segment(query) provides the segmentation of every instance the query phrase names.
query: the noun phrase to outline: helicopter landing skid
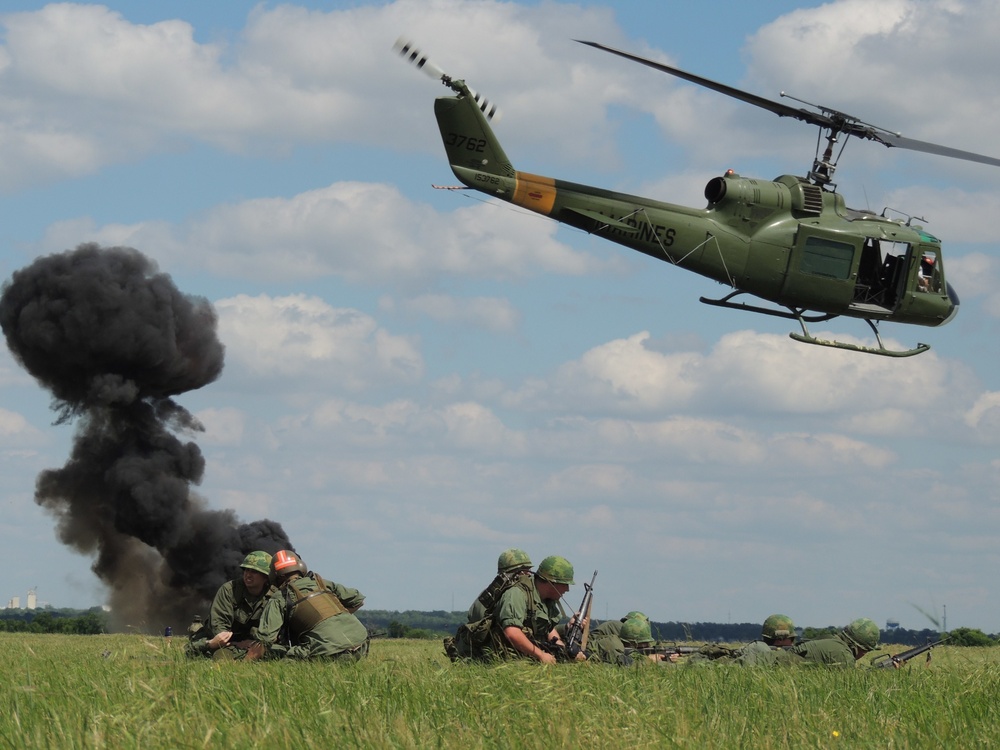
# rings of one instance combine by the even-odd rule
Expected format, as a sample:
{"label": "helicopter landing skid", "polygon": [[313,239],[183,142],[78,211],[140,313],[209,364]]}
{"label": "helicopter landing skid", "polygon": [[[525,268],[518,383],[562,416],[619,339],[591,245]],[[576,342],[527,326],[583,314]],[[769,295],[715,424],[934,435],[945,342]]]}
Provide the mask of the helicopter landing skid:
{"label": "helicopter landing skid", "polygon": [[875,324],[870,320],[864,319],[872,329],[878,343],[878,347],[870,347],[857,345],[836,341],[816,338],[809,333],[804,320],[800,319],[800,324],[804,334],[790,333],[790,338],[800,342],[835,348],[892,357],[910,357],[924,352],[930,349],[929,345],[918,343],[916,348],[900,351],[887,349],[884,345]]}
{"label": "helicopter landing skid", "polygon": [[786,311],[761,307],[744,303],[735,303],[730,301],[735,297],[746,292],[737,290],[720,299],[700,298],[702,303],[733,309],[754,312],[798,321],[802,328],[803,334],[789,333],[789,337],[799,342],[891,357],[908,357],[922,353],[930,349],[929,345],[918,343],[917,347],[905,351],[890,350],[885,347],[875,324],[869,319],[864,319],[872,330],[878,343],[878,347],[870,347],[850,344],[833,340],[820,339],[813,336],[808,330],[805,322],[823,322],[839,316],[835,314],[804,315],[804,310],[791,308]]}

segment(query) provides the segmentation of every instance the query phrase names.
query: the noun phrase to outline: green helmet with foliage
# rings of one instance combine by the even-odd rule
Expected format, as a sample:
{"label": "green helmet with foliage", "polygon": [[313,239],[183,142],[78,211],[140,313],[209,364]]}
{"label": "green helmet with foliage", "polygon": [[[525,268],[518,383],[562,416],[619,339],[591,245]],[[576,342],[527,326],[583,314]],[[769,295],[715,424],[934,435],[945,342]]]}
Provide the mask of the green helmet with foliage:
{"label": "green helmet with foliage", "polygon": [[788,616],[781,614],[773,614],[764,621],[762,628],[762,639],[781,640],[795,637],[795,629],[793,621]]}
{"label": "green helmet with foliage", "polygon": [[572,565],[566,558],[559,556],[549,556],[544,559],[537,568],[537,575],[543,579],[551,583],[570,585],[574,585],[574,570]]}
{"label": "green helmet with foliage", "polygon": [[497,572],[500,573],[510,572],[524,568],[530,568],[532,563],[527,553],[518,548],[510,548],[501,553],[498,559],[497,566]]}
{"label": "green helmet with foliage", "polygon": [[271,574],[270,573],[271,555],[263,551],[258,550],[248,553],[239,567],[251,570],[267,575]]}
{"label": "green helmet with foliage", "polygon": [[638,617],[627,619],[622,626],[619,638],[625,643],[648,644],[654,642],[651,634],[651,630],[649,622]]}
{"label": "green helmet with foliage", "polygon": [[879,645],[880,635],[880,631],[876,623],[867,618],[860,618],[853,621],[842,630],[842,634],[851,645],[866,651],[871,651],[877,649]]}
{"label": "green helmet with foliage", "polygon": [[649,623],[650,619],[647,615],[642,612],[638,611],[630,611],[623,617],[619,620],[624,623],[630,619],[636,618],[641,619]]}

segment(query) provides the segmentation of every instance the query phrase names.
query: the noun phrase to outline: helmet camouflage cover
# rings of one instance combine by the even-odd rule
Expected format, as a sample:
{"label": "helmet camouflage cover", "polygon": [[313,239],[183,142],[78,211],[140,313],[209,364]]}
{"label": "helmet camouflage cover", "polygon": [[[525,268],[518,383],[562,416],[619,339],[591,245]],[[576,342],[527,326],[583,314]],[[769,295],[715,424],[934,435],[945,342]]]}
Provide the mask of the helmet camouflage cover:
{"label": "helmet camouflage cover", "polygon": [[636,618],[644,620],[648,623],[650,620],[648,616],[642,612],[638,611],[631,611],[619,620],[623,623],[630,619]]}
{"label": "helmet camouflage cover", "polygon": [[778,640],[788,638],[793,638],[795,635],[795,630],[793,622],[788,616],[781,614],[773,614],[764,621],[762,629],[762,638]]}
{"label": "helmet camouflage cover", "polygon": [[530,568],[532,564],[528,554],[519,548],[510,548],[501,553],[498,559],[497,568],[497,573],[509,572],[523,568]]}
{"label": "helmet camouflage cover", "polygon": [[842,633],[851,644],[867,651],[872,651],[879,647],[880,632],[877,624],[870,619],[866,618],[860,618],[853,621],[843,629]]}
{"label": "helmet camouflage cover", "polygon": [[239,567],[251,570],[267,575],[270,573],[271,555],[263,551],[258,550],[248,553]]}
{"label": "helmet camouflage cover", "polygon": [[620,638],[623,642],[645,644],[653,642],[650,625],[649,622],[640,618],[632,618],[626,620],[621,629]]}
{"label": "helmet camouflage cover", "polygon": [[574,570],[572,565],[566,558],[559,556],[548,556],[538,565],[537,575],[543,579],[551,583],[570,585],[574,585]]}

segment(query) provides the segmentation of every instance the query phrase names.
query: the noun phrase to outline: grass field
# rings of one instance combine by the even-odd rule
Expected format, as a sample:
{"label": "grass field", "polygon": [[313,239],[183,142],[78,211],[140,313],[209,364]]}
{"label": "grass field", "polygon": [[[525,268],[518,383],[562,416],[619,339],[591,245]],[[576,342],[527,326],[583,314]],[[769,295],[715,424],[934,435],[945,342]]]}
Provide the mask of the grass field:
{"label": "grass field", "polygon": [[727,666],[622,668],[587,664],[547,667],[521,662],[490,666],[450,664],[436,641],[374,641],[368,660],[355,664],[269,662],[248,664],[188,660],[183,655],[183,641],[132,635],[82,636],[0,634],[0,657],[4,666],[0,700],[0,748],[309,748],[313,747],[412,748],[985,748],[1000,747],[1000,649],[937,647],[930,665],[919,658],[902,670],[800,668],[768,671]]}

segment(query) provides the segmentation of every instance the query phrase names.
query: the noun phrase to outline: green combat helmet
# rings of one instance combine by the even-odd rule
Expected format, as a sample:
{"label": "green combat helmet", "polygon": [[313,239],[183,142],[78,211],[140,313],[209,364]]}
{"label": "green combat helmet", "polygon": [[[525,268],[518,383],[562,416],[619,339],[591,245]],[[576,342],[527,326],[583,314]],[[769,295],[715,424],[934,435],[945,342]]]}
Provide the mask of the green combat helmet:
{"label": "green combat helmet", "polygon": [[512,572],[524,568],[530,568],[532,563],[527,553],[518,548],[510,548],[501,553],[498,559],[497,568],[497,573],[503,573]]}
{"label": "green combat helmet", "polygon": [[537,575],[548,582],[558,584],[573,585],[574,570],[572,565],[566,558],[559,556],[548,556],[540,564],[537,571]]}
{"label": "green combat helmet", "polygon": [[793,622],[788,616],[781,614],[773,614],[764,621],[762,629],[762,638],[766,640],[781,640],[795,637],[795,630]]}
{"label": "green combat helmet", "polygon": [[258,550],[249,553],[244,559],[240,566],[241,568],[248,569],[267,575],[270,573],[271,555],[263,551]]}
{"label": "green combat helmet", "polygon": [[852,646],[867,651],[873,651],[879,647],[880,632],[877,624],[870,619],[866,618],[860,618],[853,621],[843,629],[842,634]]}
{"label": "green combat helmet", "polygon": [[642,612],[638,611],[631,611],[619,620],[623,623],[631,619],[639,619],[643,620],[648,623],[650,622],[650,618]]}
{"label": "green combat helmet", "polygon": [[619,638],[623,641],[627,643],[647,644],[655,642],[651,634],[651,630],[649,622],[639,618],[632,618],[627,620],[622,626]]}

